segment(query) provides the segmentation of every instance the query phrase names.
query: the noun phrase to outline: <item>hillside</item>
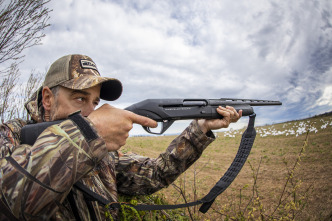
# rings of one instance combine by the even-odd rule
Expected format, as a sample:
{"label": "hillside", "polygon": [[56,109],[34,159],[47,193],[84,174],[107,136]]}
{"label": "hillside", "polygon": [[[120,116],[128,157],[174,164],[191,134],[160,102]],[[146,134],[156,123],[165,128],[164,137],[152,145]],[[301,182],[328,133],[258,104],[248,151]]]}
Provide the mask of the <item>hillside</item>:
{"label": "hillside", "polygon": [[[267,220],[285,218],[300,220],[325,220],[332,215],[332,120],[332,116],[318,116],[308,119],[260,127],[256,127],[257,135],[253,148],[247,162],[238,176],[229,188],[217,198],[209,212],[205,214],[197,212],[197,208],[191,208],[191,213],[195,220],[224,220],[227,216],[247,219],[253,216],[255,220],[262,216]],[[178,188],[185,190],[186,201],[192,201],[205,195],[227,170],[236,154],[243,130],[218,133],[218,137],[203,154],[199,160],[181,176],[177,180],[174,184],[161,191],[166,200],[170,203],[182,203],[183,199]],[[161,137],[129,137],[127,144],[122,150],[135,152],[144,156],[155,157],[164,150],[175,136],[163,136]],[[295,164],[295,171],[291,170]]]}

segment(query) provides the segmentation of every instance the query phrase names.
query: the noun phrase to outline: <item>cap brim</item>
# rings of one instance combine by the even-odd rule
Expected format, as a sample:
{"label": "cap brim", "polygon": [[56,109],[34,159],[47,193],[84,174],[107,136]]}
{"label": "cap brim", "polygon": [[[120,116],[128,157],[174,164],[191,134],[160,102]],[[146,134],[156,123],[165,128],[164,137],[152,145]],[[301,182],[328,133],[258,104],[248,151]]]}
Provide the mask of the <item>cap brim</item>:
{"label": "cap brim", "polygon": [[61,86],[75,90],[81,90],[93,87],[99,84],[101,84],[100,98],[104,100],[111,101],[113,101],[117,99],[121,96],[122,92],[122,86],[121,82],[117,79],[113,78],[109,78],[97,76],[85,75],[80,76],[80,77],[64,82],[60,84]]}
{"label": "cap brim", "polygon": [[122,93],[123,88],[121,83],[119,80],[115,79],[111,79],[102,83],[101,91],[100,92],[100,98],[104,100],[111,101],[117,100],[121,95]]}

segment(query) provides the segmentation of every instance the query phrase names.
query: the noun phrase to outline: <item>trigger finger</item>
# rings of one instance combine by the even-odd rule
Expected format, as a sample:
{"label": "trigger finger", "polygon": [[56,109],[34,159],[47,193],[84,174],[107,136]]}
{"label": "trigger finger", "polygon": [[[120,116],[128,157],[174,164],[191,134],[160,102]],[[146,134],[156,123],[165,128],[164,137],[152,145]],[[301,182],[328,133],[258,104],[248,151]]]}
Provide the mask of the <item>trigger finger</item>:
{"label": "trigger finger", "polygon": [[132,118],[132,122],[138,124],[142,125],[143,126],[154,128],[158,126],[157,122],[154,120],[150,119],[150,118],[139,115],[133,113]]}

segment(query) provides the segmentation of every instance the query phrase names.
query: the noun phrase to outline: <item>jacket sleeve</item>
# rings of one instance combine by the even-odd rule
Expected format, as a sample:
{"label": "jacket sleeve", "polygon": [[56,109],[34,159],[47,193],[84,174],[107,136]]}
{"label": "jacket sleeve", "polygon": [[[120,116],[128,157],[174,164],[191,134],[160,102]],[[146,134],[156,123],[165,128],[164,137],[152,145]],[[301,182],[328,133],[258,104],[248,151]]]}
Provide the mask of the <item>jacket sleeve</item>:
{"label": "jacket sleeve", "polygon": [[115,155],[118,191],[123,194],[132,195],[151,194],[156,191],[171,184],[174,180],[194,163],[201,155],[203,151],[215,138],[211,131],[206,134],[203,134],[198,125],[196,120],[194,120],[189,127],[184,130],[177,138],[172,141],[167,149],[164,153],[160,154],[158,158],[152,159],[134,154],[124,155],[123,156]]}
{"label": "jacket sleeve", "polygon": [[58,208],[57,206],[61,204],[69,192],[73,184],[90,171],[107,153],[106,146],[103,140],[99,138],[91,122],[78,115],[90,128],[90,133],[96,133],[91,137],[95,139],[87,139],[86,131],[88,128],[82,129],[78,124],[71,120],[67,120],[58,125],[54,125],[47,128],[38,138],[33,146],[25,145],[18,145],[10,156],[19,164],[19,166],[44,185],[41,185],[22,173],[19,168],[5,158],[1,158],[1,172],[2,176],[1,185],[1,190],[3,194],[3,201],[7,202],[10,208],[16,217],[31,219],[39,218],[37,219],[49,219]]}

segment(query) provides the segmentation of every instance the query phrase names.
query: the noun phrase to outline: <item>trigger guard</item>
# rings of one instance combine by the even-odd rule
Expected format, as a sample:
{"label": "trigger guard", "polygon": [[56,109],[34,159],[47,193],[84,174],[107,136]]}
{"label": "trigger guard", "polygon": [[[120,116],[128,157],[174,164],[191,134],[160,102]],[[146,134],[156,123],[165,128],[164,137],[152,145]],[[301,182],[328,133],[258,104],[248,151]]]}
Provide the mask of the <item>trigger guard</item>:
{"label": "trigger guard", "polygon": [[150,127],[142,126],[145,131],[151,134],[161,135],[162,134],[174,123],[174,120],[163,120],[165,121],[161,122],[162,124],[162,128],[160,132],[159,133],[153,132],[150,130]]}

